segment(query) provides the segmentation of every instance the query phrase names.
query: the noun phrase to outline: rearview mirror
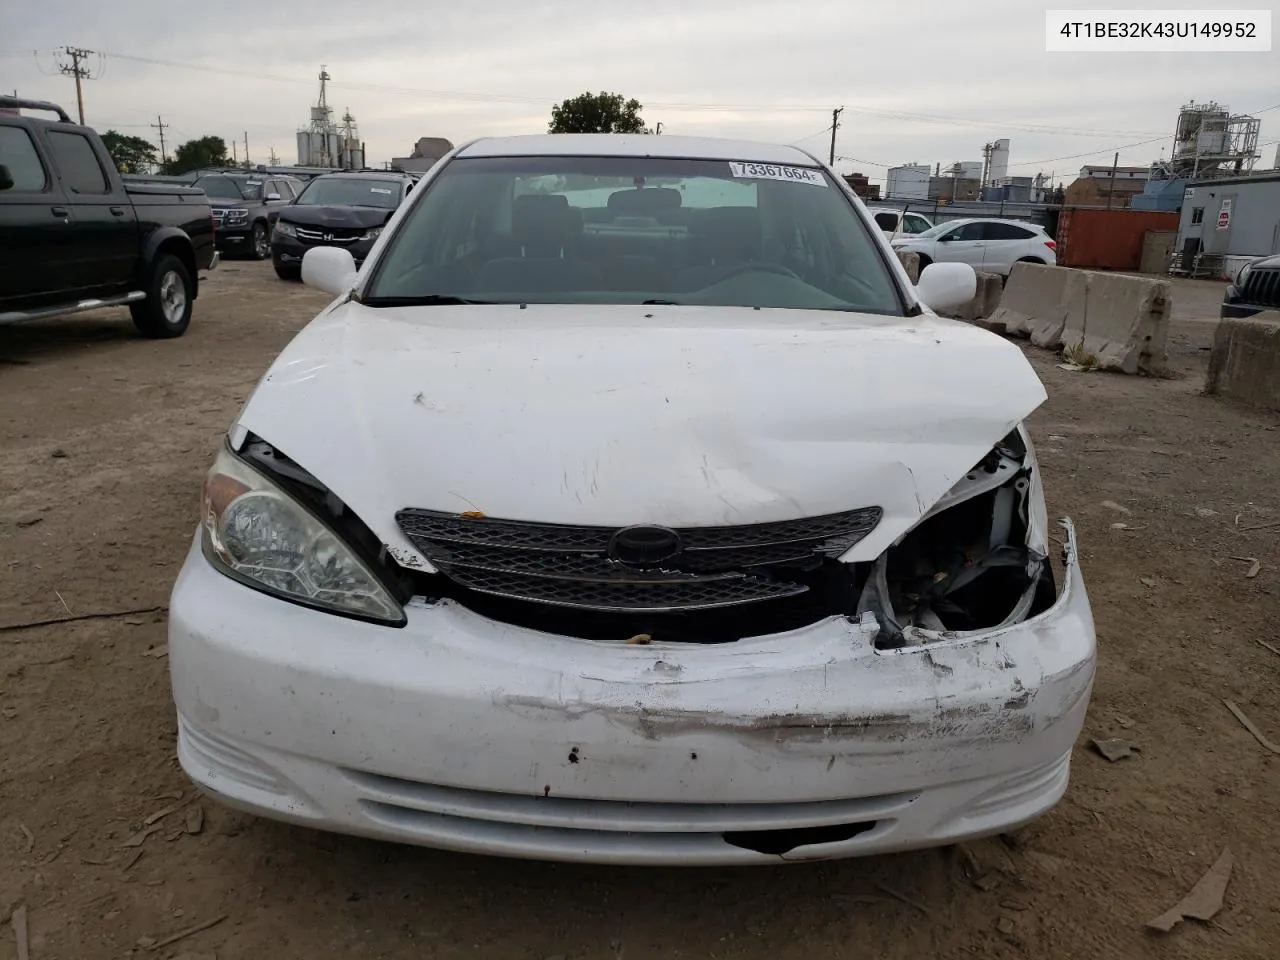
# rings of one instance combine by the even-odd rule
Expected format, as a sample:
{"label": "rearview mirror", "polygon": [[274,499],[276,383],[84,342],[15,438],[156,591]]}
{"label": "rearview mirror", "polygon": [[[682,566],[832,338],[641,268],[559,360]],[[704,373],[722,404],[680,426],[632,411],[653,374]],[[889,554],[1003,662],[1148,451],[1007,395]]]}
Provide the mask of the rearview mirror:
{"label": "rearview mirror", "polygon": [[7,166],[0,164],[0,190],[7,190],[12,188],[14,184],[11,174]]}
{"label": "rearview mirror", "polygon": [[345,295],[354,286],[358,273],[354,259],[348,250],[334,247],[316,247],[307,251],[302,260],[301,277],[304,284],[335,296]]}
{"label": "rearview mirror", "polygon": [[970,265],[958,263],[931,263],[923,269],[915,288],[917,296],[923,303],[935,311],[947,311],[952,310],[972,300],[977,290],[976,273]]}

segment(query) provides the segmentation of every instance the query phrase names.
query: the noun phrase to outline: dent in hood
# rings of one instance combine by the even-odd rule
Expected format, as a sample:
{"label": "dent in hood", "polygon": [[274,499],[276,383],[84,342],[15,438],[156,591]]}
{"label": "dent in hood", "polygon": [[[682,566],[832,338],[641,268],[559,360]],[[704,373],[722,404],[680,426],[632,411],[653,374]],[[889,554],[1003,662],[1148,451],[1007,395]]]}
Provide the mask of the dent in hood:
{"label": "dent in hood", "polygon": [[911,526],[999,441],[1045,399],[1044,389],[1018,347],[978,328],[948,320],[740,308],[508,305],[379,309],[339,302],[314,321],[285,349],[255,390],[237,424],[273,444],[317,477],[362,518],[396,557],[428,565],[396,527],[394,512],[409,507],[545,522],[613,526],[648,523],[678,526],[757,523],[881,506],[882,523],[845,558],[872,560]]}

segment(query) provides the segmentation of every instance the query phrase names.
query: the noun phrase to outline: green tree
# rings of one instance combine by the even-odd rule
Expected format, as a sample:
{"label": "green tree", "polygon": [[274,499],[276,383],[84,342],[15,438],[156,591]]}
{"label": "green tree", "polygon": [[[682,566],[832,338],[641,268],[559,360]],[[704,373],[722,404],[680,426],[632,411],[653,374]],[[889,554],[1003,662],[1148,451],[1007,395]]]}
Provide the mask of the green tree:
{"label": "green tree", "polygon": [[156,162],[156,148],[144,138],[120,134],[113,130],[109,130],[102,135],[103,142],[119,171],[123,173],[146,173]]}
{"label": "green tree", "polygon": [[643,119],[639,116],[643,106],[635,99],[626,100],[621,94],[602,92],[598,94],[588,92],[553,106],[548,131],[552,133],[647,133]]}
{"label": "green tree", "polygon": [[176,148],[173,157],[165,167],[165,174],[181,174],[209,167],[230,166],[225,140],[220,136],[206,136],[199,139],[185,142]]}

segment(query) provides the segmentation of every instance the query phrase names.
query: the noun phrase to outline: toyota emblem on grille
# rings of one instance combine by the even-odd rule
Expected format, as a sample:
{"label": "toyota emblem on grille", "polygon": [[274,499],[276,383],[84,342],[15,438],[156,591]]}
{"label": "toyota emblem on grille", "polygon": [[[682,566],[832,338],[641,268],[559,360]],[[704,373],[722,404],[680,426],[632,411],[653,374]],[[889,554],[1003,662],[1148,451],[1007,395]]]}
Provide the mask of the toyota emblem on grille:
{"label": "toyota emblem on grille", "polygon": [[683,543],[678,533],[665,527],[640,525],[623,528],[614,533],[609,542],[608,555],[614,560],[630,567],[642,567],[653,566],[676,558],[683,551]]}

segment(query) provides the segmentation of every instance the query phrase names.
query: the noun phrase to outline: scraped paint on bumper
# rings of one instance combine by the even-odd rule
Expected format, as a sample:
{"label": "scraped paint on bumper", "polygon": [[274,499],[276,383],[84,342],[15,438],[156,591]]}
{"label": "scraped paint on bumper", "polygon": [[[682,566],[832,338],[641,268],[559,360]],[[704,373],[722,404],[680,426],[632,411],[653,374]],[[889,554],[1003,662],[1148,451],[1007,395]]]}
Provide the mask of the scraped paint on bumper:
{"label": "scraped paint on bumper", "polygon": [[567,638],[492,622],[453,602],[409,605],[403,630],[368,624],[282,602],[233,582],[211,568],[196,544],[187,559],[170,604],[170,651],[181,763],[192,779],[233,807],[318,828],[462,851],[522,857],[638,864],[723,864],[835,858],[926,847],[1002,831],[1037,818],[1059,801],[1067,786],[1070,752],[1084,722],[1095,665],[1094,627],[1079,569],[1070,561],[1059,599],[1051,609],[1029,622],[984,635],[895,651],[874,651],[871,630],[837,617],[789,633],[726,644],[612,645]]}

